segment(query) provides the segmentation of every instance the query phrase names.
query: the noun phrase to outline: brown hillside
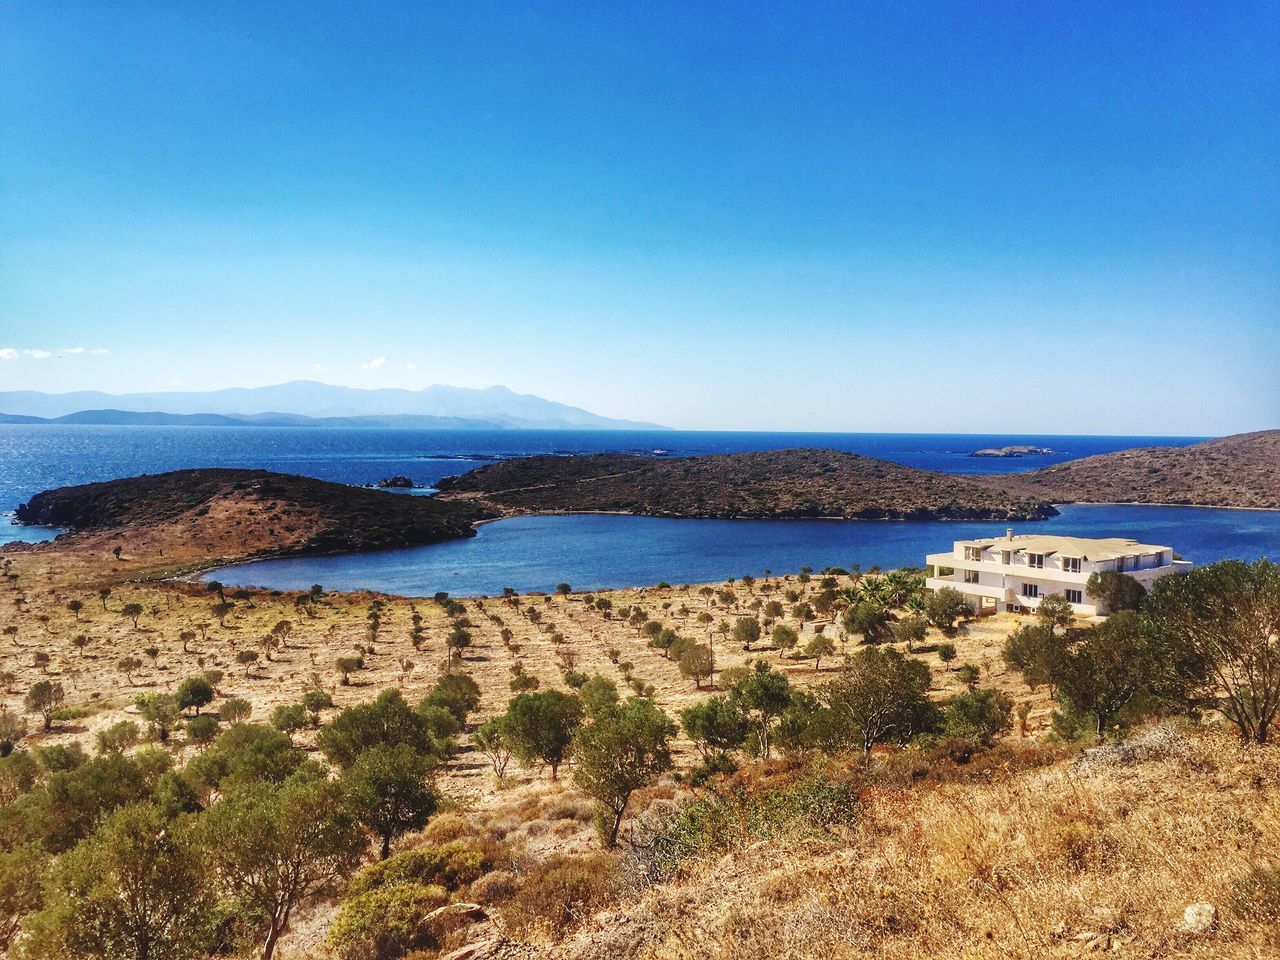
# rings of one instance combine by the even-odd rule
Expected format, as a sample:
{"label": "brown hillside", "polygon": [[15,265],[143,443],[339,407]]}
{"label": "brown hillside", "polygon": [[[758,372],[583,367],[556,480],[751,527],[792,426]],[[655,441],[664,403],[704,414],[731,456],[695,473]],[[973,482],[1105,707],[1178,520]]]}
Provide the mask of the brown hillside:
{"label": "brown hillside", "polygon": [[1220,438],[1186,447],[1154,447],[1133,449],[1075,460],[1012,477],[996,476],[982,478],[984,483],[1009,493],[1048,499],[1057,502],[1122,502],[1280,509],[1280,429]]}
{"label": "brown hillside", "polygon": [[19,521],[66,527],[79,537],[119,544],[127,555],[137,555],[145,542],[162,551],[170,565],[187,560],[206,563],[250,556],[337,552],[422,544],[473,535],[471,522],[485,515],[472,505],[448,504],[429,498],[392,494],[313,479],[258,470],[210,468],[178,471],[54,489],[38,494],[16,511]]}
{"label": "brown hillside", "polygon": [[938,519],[1039,520],[1055,512],[1042,498],[1019,493],[995,492],[966,478],[919,470],[843,452],[812,449],[791,449],[765,452],[661,459],[639,455],[542,456],[497,463],[439,483],[446,499],[477,498],[510,512],[577,511],[619,512],[676,517],[751,518]]}

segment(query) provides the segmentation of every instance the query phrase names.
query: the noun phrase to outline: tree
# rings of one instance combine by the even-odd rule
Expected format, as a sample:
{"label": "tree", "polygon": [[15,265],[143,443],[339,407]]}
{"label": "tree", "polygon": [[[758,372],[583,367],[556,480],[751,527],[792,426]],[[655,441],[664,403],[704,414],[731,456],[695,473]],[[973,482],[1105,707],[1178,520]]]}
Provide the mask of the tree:
{"label": "tree", "polygon": [[908,651],[913,651],[916,646],[924,641],[927,634],[928,621],[924,617],[914,614],[905,617],[896,624],[893,629],[894,640],[905,644]]}
{"label": "tree", "polygon": [[91,638],[88,634],[82,633],[74,636],[71,642],[75,646],[81,657],[83,657],[85,648],[91,643]]}
{"label": "tree", "polygon": [[593,719],[615,708],[620,700],[617,685],[612,681],[597,674],[589,678],[578,691],[581,698],[586,716]]}
{"label": "tree", "polygon": [[180,709],[176,700],[172,695],[155,693],[139,695],[135,701],[141,716],[151,724],[152,734],[161,742],[167,742],[171,731],[180,716]]}
{"label": "tree", "polygon": [[373,835],[381,840],[380,858],[385,860],[389,854],[391,842],[406,831],[422,828],[437,809],[439,801],[431,782],[431,775],[435,765],[433,759],[403,743],[393,746],[374,746],[362,752],[344,776],[342,783],[346,798],[357,818]]}
{"label": "tree", "polygon": [[1176,680],[1210,700],[1237,729],[1242,740],[1266,744],[1280,707],[1280,566],[1264,559],[1251,563],[1225,561],[1196,569],[1185,575],[1159,578],[1144,608],[1157,634],[1167,646]]}
{"label": "tree", "polygon": [[462,673],[450,673],[441,676],[423,701],[424,705],[436,706],[446,709],[460,724],[464,724],[471,713],[478,707],[480,700],[480,688],[474,679]]}
{"label": "tree", "polygon": [[20,740],[25,736],[27,729],[26,723],[21,716],[4,705],[0,705],[0,759],[9,756]]}
{"label": "tree", "polygon": [[765,757],[770,756],[773,725],[790,703],[791,689],[786,677],[772,670],[768,663],[761,661],[756,664],[754,669],[733,686],[731,695],[750,722],[760,754]]}
{"label": "tree", "polygon": [[83,608],[83,602],[77,599],[74,599],[67,602],[66,609],[74,615],[76,621],[79,622],[81,618],[80,615]]}
{"label": "tree", "polygon": [[696,689],[702,689],[702,682],[712,675],[714,663],[713,652],[709,645],[694,643],[690,643],[685,646],[680,655],[678,666],[681,675],[694,681]]}
{"label": "tree", "polygon": [[308,719],[306,708],[300,704],[282,704],[273,709],[270,719],[271,725],[276,729],[285,734],[292,741],[293,734],[307,725]]}
{"label": "tree", "polygon": [[121,672],[125,674],[126,678],[131,685],[133,684],[133,674],[142,667],[142,663],[137,657],[127,656],[120,659],[117,663],[117,667]]}
{"label": "tree", "polygon": [[971,611],[967,600],[961,592],[951,587],[943,587],[931,592],[925,603],[925,615],[932,624],[942,630],[949,632],[953,630],[957,621],[968,616]]}
{"label": "tree", "polygon": [[301,699],[301,705],[309,715],[312,727],[319,727],[320,719],[320,712],[325,709],[331,708],[335,705],[332,697],[325,691],[318,689],[312,689],[304,692]]}
{"label": "tree", "polygon": [[944,664],[949,666],[957,657],[957,649],[954,643],[945,642],[938,645],[937,652],[940,661]]}
{"label": "tree", "polygon": [[760,625],[758,620],[753,617],[739,617],[733,625],[732,636],[734,641],[741,644],[744,650],[750,650],[751,646],[760,640]]}
{"label": "tree", "polygon": [[98,590],[98,596],[101,602],[103,611],[108,610],[107,601],[112,593],[111,587],[103,587]]}
{"label": "tree", "polygon": [[242,698],[227,698],[222,701],[219,708],[220,719],[229,724],[235,724],[248,719],[252,710],[250,703]]}
{"label": "tree", "polygon": [[513,754],[523,763],[541,762],[550,766],[552,780],[557,780],[559,767],[571,752],[574,733],[583,721],[583,710],[580,698],[555,690],[536,693],[523,693],[510,700],[506,717],[506,728]]}
{"label": "tree", "polygon": [[473,735],[474,744],[490,761],[496,776],[501,780],[505,777],[505,771],[512,754],[505,724],[506,719],[505,715],[491,718],[479,726]]}
{"label": "tree", "polygon": [[1161,676],[1169,664],[1154,634],[1134,611],[1120,611],[1094,629],[1088,631],[1052,665],[1051,677],[1061,709],[1054,721],[1064,728],[1074,731],[1089,721],[1099,741],[1122,714],[1128,713],[1135,717],[1153,706],[1160,694]]}
{"label": "tree", "polygon": [[748,719],[736,700],[728,696],[716,695],[681,711],[680,720],[686,734],[693,742],[705,760],[711,760],[743,747],[751,728]]}
{"label": "tree", "polygon": [[1036,609],[1036,616],[1040,625],[1052,633],[1060,629],[1066,629],[1072,624],[1074,617],[1071,605],[1062,594],[1051,594],[1042,598]]}
{"label": "tree", "polygon": [[832,655],[835,651],[835,645],[831,638],[823,634],[815,634],[805,647],[804,652],[805,656],[814,660],[814,666],[815,672],[820,670],[820,662],[823,657]]}
{"label": "tree", "polygon": [[878,643],[889,623],[888,612],[882,604],[867,599],[855,604],[847,609],[842,619],[843,627],[848,634],[860,634],[867,643]]}
{"label": "tree", "polygon": [[125,617],[131,620],[133,627],[136,629],[138,625],[138,621],[144,610],[141,604],[137,603],[128,603],[121,608],[121,614]]}
{"label": "tree", "polygon": [[462,651],[471,645],[471,634],[459,623],[455,622],[446,638],[446,644],[450,659],[456,658],[461,659]]}
{"label": "tree", "polygon": [[236,661],[245,667],[245,675],[248,679],[252,666],[259,660],[259,653],[255,650],[246,650],[239,650],[236,655]]}
{"label": "tree", "polygon": [[342,768],[349,768],[364,750],[377,746],[393,746],[405,744],[426,755],[441,757],[445,746],[438,741],[427,718],[409,707],[397,689],[383,690],[375,700],[343,709],[316,737],[317,746],[329,761]]}
{"label": "tree", "polygon": [[1020,671],[1025,681],[1033,690],[1039,685],[1053,682],[1056,664],[1065,654],[1066,640],[1045,626],[1024,624],[1007,637],[1002,649],[1002,657],[1008,665]]}
{"label": "tree", "polygon": [[98,753],[122,753],[137,742],[139,738],[139,730],[137,725],[131,721],[124,720],[116,723],[96,733],[96,744]]}
{"label": "tree", "polygon": [[215,692],[213,685],[204,676],[193,676],[182,681],[179,685],[175,694],[178,709],[184,710],[194,707],[197,717],[201,708],[214,700]]}
{"label": "tree", "polygon": [[798,641],[799,636],[796,630],[788,625],[780,623],[774,626],[771,635],[771,640],[775,648],[784,652],[794,649]]}
{"label": "tree", "polygon": [[606,847],[616,847],[618,831],[630,797],[634,791],[648,784],[671,766],[670,741],[677,729],[666,714],[646,698],[633,698],[614,710],[599,717],[578,732],[574,738],[574,782],[595,800],[598,806],[597,825]]}
{"label": "tree", "polygon": [[210,743],[218,735],[218,722],[216,718],[210,715],[194,716],[187,720],[183,726],[188,738],[192,743],[202,745]]}
{"label": "tree", "polygon": [[52,726],[53,714],[61,705],[66,697],[61,682],[41,680],[31,686],[24,698],[24,704],[28,712],[38,714],[42,717],[44,730],[49,731]]}
{"label": "tree", "polygon": [[280,785],[253,783],[231,791],[202,815],[201,833],[204,848],[208,850],[218,885],[237,903],[244,921],[254,926],[262,940],[262,960],[271,960],[280,935],[287,927],[293,910],[300,902],[333,889],[358,863],[366,844],[364,833],[344,802],[340,788],[317,775],[300,772]]}
{"label": "tree", "polygon": [[971,740],[984,746],[990,746],[997,735],[1009,727],[1012,708],[1012,701],[1005,693],[987,689],[975,689],[952,698],[946,705],[943,717],[943,730],[947,735]]}
{"label": "tree", "polygon": [[47,857],[34,843],[25,843],[0,852],[0,953],[7,951],[18,933],[25,917],[40,907],[43,893],[42,884],[32,882],[33,877],[43,876],[47,866]]}
{"label": "tree", "polygon": [[1091,574],[1086,584],[1086,594],[1097,603],[1108,613],[1138,610],[1147,593],[1145,587],[1132,576],[1114,571],[1098,571]]}
{"label": "tree", "polygon": [[363,657],[347,656],[338,658],[335,664],[340,674],[341,680],[341,684],[345,686],[349,684],[349,677],[352,672],[363,669],[364,665]]}
{"label": "tree", "polygon": [[566,583],[559,583],[556,587],[556,593],[562,596],[566,596],[572,592],[572,588],[570,584]]}
{"label": "tree", "polygon": [[831,711],[842,730],[842,737],[861,748],[865,757],[875,743],[891,741],[902,743],[933,726],[935,709],[927,697],[930,682],[930,672],[927,665],[918,659],[905,657],[897,649],[861,648],[847,659],[839,677],[825,684],[820,691],[820,698]]}
{"label": "tree", "polygon": [[39,944],[28,956],[78,960],[113,958],[136,960],[184,960],[205,954],[214,944],[215,919],[211,907],[213,900],[201,852],[186,824],[174,824],[153,804],[136,804],[122,808],[109,817],[93,836],[59,859],[49,878],[47,905],[26,923],[30,940]]}

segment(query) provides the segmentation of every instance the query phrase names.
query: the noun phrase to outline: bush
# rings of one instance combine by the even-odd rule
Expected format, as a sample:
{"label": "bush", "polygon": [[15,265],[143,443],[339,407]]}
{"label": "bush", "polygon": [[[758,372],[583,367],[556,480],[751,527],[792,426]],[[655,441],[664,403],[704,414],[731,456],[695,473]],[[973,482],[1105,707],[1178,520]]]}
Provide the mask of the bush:
{"label": "bush", "polygon": [[330,929],[328,942],[335,955],[346,960],[395,960],[411,950],[437,947],[437,943],[430,924],[426,919],[430,913],[448,901],[448,894],[442,887],[413,884],[396,884],[382,887],[356,895],[344,902]]}
{"label": "bush", "polygon": [[1233,883],[1226,902],[1227,911],[1242,919],[1271,925],[1280,924],[1280,868],[1272,866],[1256,866]]}
{"label": "bush", "polygon": [[353,896],[366,893],[381,887],[409,884],[440,887],[452,893],[474,882],[494,868],[503,857],[501,849],[494,845],[479,845],[457,840],[440,845],[424,845],[398,853],[384,860],[364,867],[351,880],[350,892]]}
{"label": "bush", "polygon": [[472,884],[469,893],[471,899],[483,905],[491,905],[507,901],[515,894],[518,888],[517,879],[513,873],[505,870],[494,870],[482,876]]}
{"label": "bush", "polygon": [[534,865],[504,912],[504,917],[512,930],[518,933],[537,931],[553,939],[560,939],[585,918],[616,898],[620,890],[621,873],[617,859],[604,853],[586,857],[555,855]]}

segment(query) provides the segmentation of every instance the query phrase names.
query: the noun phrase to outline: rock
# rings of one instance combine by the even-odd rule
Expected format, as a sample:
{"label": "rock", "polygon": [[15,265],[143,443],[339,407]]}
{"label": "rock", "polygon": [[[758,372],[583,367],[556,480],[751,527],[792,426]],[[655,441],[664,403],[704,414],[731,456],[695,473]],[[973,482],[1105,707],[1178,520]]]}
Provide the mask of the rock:
{"label": "rock", "polygon": [[414,483],[411,478],[403,475],[396,475],[389,478],[380,479],[376,485],[381,488],[410,489],[414,487]]}
{"label": "rock", "polygon": [[441,957],[440,960],[483,960],[494,955],[497,940],[486,940],[463,946]]}
{"label": "rock", "polygon": [[1213,931],[1217,927],[1218,913],[1216,906],[1207,902],[1197,902],[1186,906],[1179,928],[1182,932],[1194,935],[1204,935]]}
{"label": "rock", "polygon": [[459,902],[445,905],[430,912],[426,917],[426,921],[436,920],[447,916],[464,918],[474,922],[478,922],[487,919],[487,913],[481,905],[474,903]]}

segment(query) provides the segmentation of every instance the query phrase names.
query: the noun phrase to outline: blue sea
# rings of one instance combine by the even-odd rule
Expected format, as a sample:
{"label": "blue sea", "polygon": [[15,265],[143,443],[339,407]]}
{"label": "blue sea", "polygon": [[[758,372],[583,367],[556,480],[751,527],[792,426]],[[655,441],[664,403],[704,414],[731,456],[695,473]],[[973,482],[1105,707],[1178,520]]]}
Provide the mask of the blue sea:
{"label": "blue sea", "polygon": [[[799,447],[825,447],[876,457],[919,468],[961,473],[1014,472],[1135,446],[1191,444],[1202,438],[920,434],[855,434],[735,432],[437,431],[242,427],[150,427],[0,425],[0,541],[47,539],[59,531],[12,525],[11,510],[37,492],[51,487],[201,466],[254,467],[364,485],[398,473],[411,477],[425,495],[439,479],[504,458],[541,454],[628,452],[675,456]],[[853,564],[891,566],[921,563],[924,554],[961,537],[995,532],[998,524],[670,520],[622,517],[530,517],[485,524],[471,541],[353,556],[265,562],[222,574],[223,579],[269,586],[365,587],[417,594],[446,590],[460,595],[498,592],[504,585],[523,590],[547,589],[564,580],[584,588],[716,579],[763,571]],[[1070,507],[1059,518],[1028,526],[1087,534],[1125,535],[1170,544],[1195,561],[1280,554],[1280,513],[1182,508]],[[973,450],[1017,444],[1052,448],[1054,455],[1011,459],[973,458]]]}

